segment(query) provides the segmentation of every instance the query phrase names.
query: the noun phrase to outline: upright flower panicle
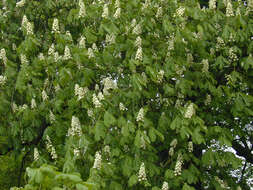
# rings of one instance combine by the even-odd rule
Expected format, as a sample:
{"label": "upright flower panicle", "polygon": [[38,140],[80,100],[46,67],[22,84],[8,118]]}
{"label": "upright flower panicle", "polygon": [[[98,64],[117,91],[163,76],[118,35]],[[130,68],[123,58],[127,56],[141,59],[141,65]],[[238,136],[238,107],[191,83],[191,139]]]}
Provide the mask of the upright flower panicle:
{"label": "upright flower panicle", "polygon": [[0,52],[0,59],[2,59],[4,64],[5,66],[7,62],[6,52],[4,48],[2,48]]}
{"label": "upright flower panicle", "polygon": [[25,0],[22,0],[18,2],[17,1],[16,6],[18,8],[20,8],[24,6],[26,2]]}
{"label": "upright flower panicle", "polygon": [[36,102],[34,98],[32,98],[31,103],[31,108],[33,109],[37,107]]}
{"label": "upright flower panicle", "polygon": [[144,119],[144,110],[145,109],[141,108],[138,113],[136,120],[138,122],[142,121],[143,123]]}
{"label": "upright flower panicle", "polygon": [[88,58],[91,59],[89,58],[94,58],[95,56],[93,51],[92,48],[88,48]]}
{"label": "upright flower panicle", "polygon": [[93,96],[92,100],[95,107],[96,108],[100,108],[102,105],[98,98],[97,98],[96,94],[93,94]]}
{"label": "upright flower panicle", "polygon": [[138,47],[135,58],[137,60],[142,61],[143,59],[142,47]]}
{"label": "upright flower panicle", "polygon": [[80,10],[79,8],[79,13],[78,17],[81,18],[85,17],[86,16],[86,12],[85,7],[83,0],[79,0],[79,4]]}
{"label": "upright flower panicle", "polygon": [[192,102],[187,108],[184,116],[185,118],[189,118],[189,119],[195,114],[195,110]]}
{"label": "upright flower panicle", "polygon": [[163,182],[162,189],[163,190],[169,190],[168,182]]}
{"label": "upright flower panicle", "polygon": [[6,83],[7,77],[2,75],[0,75],[0,85],[4,85]]}
{"label": "upright flower panicle", "polygon": [[82,35],[79,41],[79,47],[81,48],[85,48],[86,46],[85,39],[87,39],[83,36]]}
{"label": "upright flower panicle", "polygon": [[114,15],[114,18],[118,19],[120,17],[121,13],[121,8],[117,8]]}
{"label": "upright flower panicle", "polygon": [[55,51],[55,47],[53,42],[48,50],[48,55],[54,55]]}
{"label": "upright flower panicle", "polygon": [[102,16],[102,18],[108,18],[109,16],[109,9],[107,4],[104,4]]}
{"label": "upright flower panicle", "polygon": [[229,17],[234,16],[233,7],[231,1],[232,0],[227,0],[226,11],[226,16]]}
{"label": "upright flower panicle", "polygon": [[28,64],[28,59],[27,61],[26,55],[22,54],[20,56],[21,64],[24,65]]}
{"label": "upright flower panicle", "polygon": [[80,137],[82,135],[81,124],[78,118],[74,116],[72,116],[71,124],[71,128],[69,128],[67,136],[78,136]]}
{"label": "upright flower panicle", "polygon": [[39,153],[37,148],[34,148],[34,161],[38,161],[39,159]]}
{"label": "upright flower panicle", "polygon": [[202,73],[203,72],[207,73],[209,69],[209,66],[208,59],[203,59],[201,63],[203,65],[202,69]]}
{"label": "upright flower panicle", "polygon": [[218,0],[209,0],[209,9],[216,9],[216,1]]}
{"label": "upright flower panicle", "polygon": [[193,143],[194,142],[190,141],[188,143],[188,150],[190,153],[193,152]]}
{"label": "upright flower panicle", "polygon": [[71,59],[71,55],[70,50],[68,46],[65,46],[64,55],[63,59],[66,60],[67,60]]}
{"label": "upright flower panicle", "polygon": [[174,175],[177,176],[181,175],[182,168],[183,162],[182,156],[180,153],[177,158],[176,165],[175,166]]}
{"label": "upright flower panicle", "polygon": [[45,90],[43,90],[42,93],[42,97],[43,101],[46,101],[48,98],[48,96]]}
{"label": "upright flower panicle", "polygon": [[51,110],[50,109],[49,119],[51,124],[55,122],[56,118],[55,120],[55,116]]}
{"label": "upright flower panicle", "polygon": [[54,159],[54,160],[58,158],[56,157],[58,157],[55,149],[53,145],[49,136],[47,134],[46,137],[46,141],[47,139],[46,146],[46,147],[48,151],[51,155],[52,159]]}
{"label": "upright flower panicle", "polygon": [[99,151],[97,151],[95,155],[95,159],[94,163],[93,168],[100,170],[102,165],[102,157]]}
{"label": "upright flower panicle", "polygon": [[142,163],[139,170],[138,176],[138,180],[139,182],[143,181],[147,181],[147,179],[145,169],[145,165],[142,161]]}
{"label": "upright flower panicle", "polygon": [[52,33],[60,33],[59,26],[59,22],[57,18],[54,18],[52,28]]}

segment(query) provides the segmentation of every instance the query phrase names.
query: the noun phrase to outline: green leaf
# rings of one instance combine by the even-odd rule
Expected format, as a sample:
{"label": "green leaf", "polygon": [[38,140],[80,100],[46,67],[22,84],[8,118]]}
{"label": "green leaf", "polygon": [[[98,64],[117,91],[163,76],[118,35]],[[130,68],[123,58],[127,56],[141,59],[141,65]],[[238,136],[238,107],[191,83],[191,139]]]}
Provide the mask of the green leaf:
{"label": "green leaf", "polygon": [[104,115],[104,125],[108,127],[114,124],[115,124],[116,120],[112,114],[110,112],[106,111]]}
{"label": "green leaf", "polygon": [[136,185],[138,181],[138,177],[136,175],[132,175],[129,179],[128,184],[129,187],[131,187],[135,185],[135,183]]}

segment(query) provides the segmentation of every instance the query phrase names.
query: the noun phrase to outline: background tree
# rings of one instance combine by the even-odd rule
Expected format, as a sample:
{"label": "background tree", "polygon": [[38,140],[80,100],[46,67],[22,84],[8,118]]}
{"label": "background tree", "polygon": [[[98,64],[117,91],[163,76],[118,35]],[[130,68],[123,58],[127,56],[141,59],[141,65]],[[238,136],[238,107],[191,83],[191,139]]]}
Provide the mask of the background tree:
{"label": "background tree", "polygon": [[[1,30],[0,58],[0,121],[0,160],[2,164],[0,182],[5,189],[14,186],[21,187],[16,189],[144,189],[161,190],[176,189],[190,190],[195,189],[250,189],[253,163],[252,144],[253,137],[252,133],[253,99],[252,95],[253,65],[253,21],[252,16],[253,2],[213,0],[208,2],[208,7],[202,9],[198,1],[155,0],[101,1],[97,0],[77,1],[62,0],[26,1],[17,1],[6,0],[1,2],[0,26]],[[227,150],[234,150],[233,154]]]}

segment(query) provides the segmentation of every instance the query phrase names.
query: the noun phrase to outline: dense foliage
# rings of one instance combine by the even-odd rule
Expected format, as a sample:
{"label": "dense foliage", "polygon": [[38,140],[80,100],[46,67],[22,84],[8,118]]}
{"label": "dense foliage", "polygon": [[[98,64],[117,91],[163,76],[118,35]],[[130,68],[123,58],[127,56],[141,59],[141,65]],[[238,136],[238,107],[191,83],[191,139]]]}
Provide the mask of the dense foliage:
{"label": "dense foliage", "polygon": [[210,0],[207,8],[202,8],[197,0],[187,0],[183,1],[171,0],[36,0],[2,0],[0,4],[0,35],[1,39],[0,50],[0,183],[2,188],[15,190],[60,189],[94,190],[99,189],[118,190],[129,189],[176,190],[227,189],[248,190],[251,184],[253,157],[252,151],[253,91],[253,1]]}

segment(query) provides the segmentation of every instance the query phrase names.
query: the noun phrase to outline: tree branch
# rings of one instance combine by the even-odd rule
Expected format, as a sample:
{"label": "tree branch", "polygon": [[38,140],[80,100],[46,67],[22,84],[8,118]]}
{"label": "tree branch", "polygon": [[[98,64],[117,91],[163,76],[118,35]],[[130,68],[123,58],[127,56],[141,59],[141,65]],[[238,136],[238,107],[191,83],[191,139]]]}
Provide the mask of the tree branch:
{"label": "tree branch", "polygon": [[244,147],[241,145],[235,140],[233,141],[232,142],[232,146],[235,150],[237,155],[240,156],[244,157],[246,160],[246,161],[251,163],[252,165],[253,163],[253,154],[251,154],[251,150],[250,150],[246,147]]}

